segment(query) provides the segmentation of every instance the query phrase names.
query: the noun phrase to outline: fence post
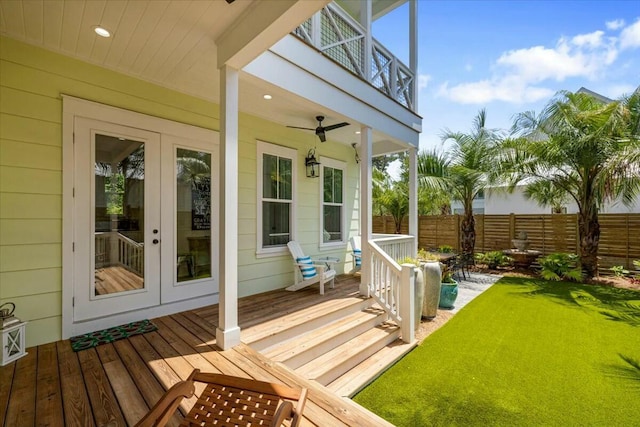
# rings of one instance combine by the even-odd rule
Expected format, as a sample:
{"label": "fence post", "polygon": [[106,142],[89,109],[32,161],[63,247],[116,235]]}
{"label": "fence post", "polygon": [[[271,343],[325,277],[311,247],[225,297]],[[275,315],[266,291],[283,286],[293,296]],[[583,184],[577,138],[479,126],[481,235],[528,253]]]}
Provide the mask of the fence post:
{"label": "fence post", "polygon": [[579,214],[577,211],[576,216],[576,228],[575,226],[576,248],[575,252],[578,256],[580,253],[580,238],[579,219]]}
{"label": "fence post", "polygon": [[461,251],[460,238],[460,216],[459,214],[455,214],[455,221],[454,221],[456,225],[455,229],[456,231],[455,235],[456,237],[456,252],[460,252]]}
{"label": "fence post", "polygon": [[402,264],[401,269],[400,294],[400,307],[399,314],[402,320],[401,329],[402,340],[406,343],[412,343],[415,339],[415,329],[414,312],[419,308],[415,306],[415,276],[414,272],[415,266],[411,264]]}
{"label": "fence post", "polygon": [[515,215],[514,213],[510,213],[509,220],[509,244],[511,244],[511,241],[516,238],[515,237]]}

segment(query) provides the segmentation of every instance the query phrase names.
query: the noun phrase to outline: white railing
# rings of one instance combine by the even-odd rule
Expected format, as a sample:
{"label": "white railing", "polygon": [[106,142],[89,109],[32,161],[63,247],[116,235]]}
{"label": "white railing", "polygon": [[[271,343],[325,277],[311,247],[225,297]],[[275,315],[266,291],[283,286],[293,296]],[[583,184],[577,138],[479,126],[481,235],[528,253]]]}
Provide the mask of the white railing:
{"label": "white railing", "polygon": [[373,241],[369,242],[371,273],[371,282],[369,286],[369,293],[388,314],[401,328],[402,341],[409,343],[414,341],[415,337],[414,312],[417,308],[414,305],[414,282],[415,278],[414,267],[408,264],[400,265]]}
{"label": "white railing", "polygon": [[414,110],[413,88],[415,84],[415,76],[411,69],[403,63],[373,38],[370,55],[366,55],[366,29],[335,3],[330,3],[320,11],[293,31],[295,35],[353,73],[366,81],[379,90],[409,109]]}
{"label": "white railing", "polygon": [[117,232],[118,252],[118,263],[133,272],[142,277],[144,276],[144,245],[129,238]]}
{"label": "white railing", "polygon": [[393,259],[397,261],[402,260],[408,257],[415,258],[417,254],[415,252],[415,237],[408,235],[386,234],[374,234],[372,237],[374,242],[387,254]]}
{"label": "white railing", "polygon": [[119,265],[143,277],[144,267],[144,244],[137,242],[118,232],[99,232],[95,234],[95,268],[101,268],[113,265]]}

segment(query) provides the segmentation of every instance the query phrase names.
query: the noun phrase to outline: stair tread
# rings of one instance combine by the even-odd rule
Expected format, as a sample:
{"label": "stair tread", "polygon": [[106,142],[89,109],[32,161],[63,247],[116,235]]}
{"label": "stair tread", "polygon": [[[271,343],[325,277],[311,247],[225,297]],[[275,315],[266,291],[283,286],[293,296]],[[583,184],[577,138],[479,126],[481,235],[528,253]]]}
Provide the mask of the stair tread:
{"label": "stair tread", "polygon": [[250,344],[266,337],[272,336],[305,323],[312,319],[317,318],[319,314],[326,315],[346,308],[350,306],[358,306],[364,303],[372,304],[368,299],[360,297],[348,297],[338,301],[334,300],[328,300],[311,307],[306,307],[284,316],[255,325],[244,329],[242,335],[243,342]]}
{"label": "stair tread", "polygon": [[262,353],[269,358],[279,362],[285,362],[291,358],[303,352],[308,351],[314,347],[335,339],[336,336],[345,333],[361,324],[386,315],[383,309],[371,307],[364,310],[358,311],[327,324],[321,328],[318,328],[278,345],[273,346]]}
{"label": "stair tread", "polygon": [[416,347],[417,343],[405,343],[399,339],[386,346],[329,384],[327,388],[340,396],[351,397],[371,382],[397,361],[414,348]]}
{"label": "stair tread", "polygon": [[385,322],[340,345],[328,352],[308,363],[296,369],[296,372],[309,379],[317,379],[325,373],[342,364],[361,353],[365,349],[376,345],[379,341],[387,339],[392,334],[399,334],[400,329],[395,323]]}

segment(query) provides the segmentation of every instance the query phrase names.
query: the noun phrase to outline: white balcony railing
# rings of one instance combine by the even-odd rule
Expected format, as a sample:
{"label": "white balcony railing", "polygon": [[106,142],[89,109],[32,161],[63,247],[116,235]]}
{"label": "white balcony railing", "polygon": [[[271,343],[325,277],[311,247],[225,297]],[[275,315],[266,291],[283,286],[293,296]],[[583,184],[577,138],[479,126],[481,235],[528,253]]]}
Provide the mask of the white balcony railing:
{"label": "white balcony railing", "polygon": [[[374,240],[369,242],[371,274],[371,280],[369,286],[369,293],[388,314],[401,328],[402,339],[406,342],[412,342],[415,338],[414,311],[420,309],[414,305],[414,297],[415,293],[414,286],[414,267],[407,264],[401,265],[396,261],[408,255],[397,258],[393,254],[410,254],[412,250],[414,237],[408,236],[375,235]],[[392,253],[387,252],[389,249]]]}
{"label": "white balcony railing", "polygon": [[414,110],[413,90],[415,83],[415,76],[411,69],[392,54],[377,40],[373,39],[370,55],[367,55],[365,46],[366,30],[346,12],[334,3],[330,3],[319,12],[294,30],[292,33],[317,49],[325,55],[366,81],[379,90],[409,109]]}

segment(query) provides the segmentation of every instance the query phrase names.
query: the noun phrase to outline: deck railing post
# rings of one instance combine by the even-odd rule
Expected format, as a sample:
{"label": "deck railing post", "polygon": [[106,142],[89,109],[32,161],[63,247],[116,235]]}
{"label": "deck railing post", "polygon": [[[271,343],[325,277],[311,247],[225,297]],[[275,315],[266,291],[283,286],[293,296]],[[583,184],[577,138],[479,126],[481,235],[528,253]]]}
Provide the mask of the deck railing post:
{"label": "deck railing post", "polygon": [[414,268],[416,267],[411,264],[402,264],[400,291],[400,308],[399,313],[402,320],[401,329],[402,340],[406,343],[412,343],[415,339],[414,311],[417,309],[414,302],[415,287],[415,279]]}

